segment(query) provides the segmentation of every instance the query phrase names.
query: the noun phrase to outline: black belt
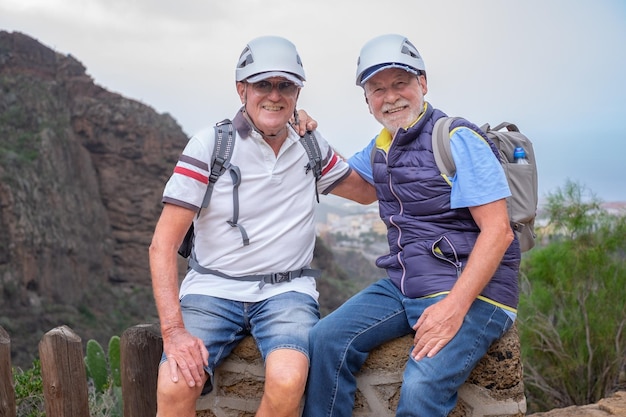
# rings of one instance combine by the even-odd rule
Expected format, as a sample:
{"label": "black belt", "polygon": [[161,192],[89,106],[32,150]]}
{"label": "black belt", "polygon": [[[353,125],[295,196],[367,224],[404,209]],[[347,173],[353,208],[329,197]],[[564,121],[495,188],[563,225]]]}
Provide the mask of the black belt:
{"label": "black belt", "polygon": [[321,271],[319,270],[307,268],[303,268],[291,271],[265,274],[241,276],[231,276],[218,271],[206,268],[198,264],[194,257],[189,257],[189,267],[201,274],[209,274],[219,276],[224,278],[242,281],[259,281],[259,288],[263,288],[265,284],[275,284],[283,282],[288,282],[299,277],[305,276],[317,278],[321,275]]}

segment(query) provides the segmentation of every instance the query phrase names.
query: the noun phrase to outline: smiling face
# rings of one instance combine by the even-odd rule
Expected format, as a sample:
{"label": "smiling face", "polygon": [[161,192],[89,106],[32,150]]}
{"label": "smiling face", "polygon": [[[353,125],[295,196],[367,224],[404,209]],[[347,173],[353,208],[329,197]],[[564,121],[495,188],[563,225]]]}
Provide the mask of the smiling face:
{"label": "smiling face", "polygon": [[273,77],[256,83],[237,82],[237,90],[241,100],[249,117],[256,127],[263,135],[266,139],[271,138],[284,139],[287,135],[287,124],[289,120],[294,113],[300,89],[287,79],[280,77]]}
{"label": "smiling face", "polygon": [[427,92],[426,78],[422,75],[417,76],[399,68],[390,68],[379,72],[370,78],[364,85],[365,95],[370,111],[377,121],[393,134],[400,128],[407,128],[417,120],[424,108],[424,96]]}

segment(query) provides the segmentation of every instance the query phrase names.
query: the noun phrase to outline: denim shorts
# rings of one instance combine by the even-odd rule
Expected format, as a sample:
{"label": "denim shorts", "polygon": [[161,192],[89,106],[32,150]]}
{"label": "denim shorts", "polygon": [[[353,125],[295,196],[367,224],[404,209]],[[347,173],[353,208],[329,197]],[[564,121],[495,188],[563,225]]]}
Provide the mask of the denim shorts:
{"label": "denim shorts", "polygon": [[[243,338],[249,335],[253,337],[264,361],[268,354],[277,349],[291,349],[300,351],[309,359],[309,331],[318,321],[320,316],[317,302],[309,295],[296,292],[286,292],[262,301],[250,303],[230,300],[203,295],[191,294],[184,296],[180,303],[185,327],[193,335],[202,339],[209,353],[208,366],[204,369],[210,376],[207,386],[211,383],[215,369],[232,351]],[[164,353],[161,362],[167,360]],[[211,390],[205,387],[204,394]]]}

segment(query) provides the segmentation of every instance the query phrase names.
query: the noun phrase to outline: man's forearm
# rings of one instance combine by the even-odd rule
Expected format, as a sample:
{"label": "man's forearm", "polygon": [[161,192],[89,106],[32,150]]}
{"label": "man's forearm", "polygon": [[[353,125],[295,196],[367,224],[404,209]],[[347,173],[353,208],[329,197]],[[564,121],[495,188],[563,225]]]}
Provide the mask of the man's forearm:
{"label": "man's forearm", "polygon": [[[151,271],[153,292],[160,323],[162,333],[166,333],[170,329],[184,327],[180,307],[178,291],[178,273],[175,255],[169,254],[163,254],[156,250],[151,249],[150,256],[150,267]],[[170,259],[174,255],[174,260]]]}

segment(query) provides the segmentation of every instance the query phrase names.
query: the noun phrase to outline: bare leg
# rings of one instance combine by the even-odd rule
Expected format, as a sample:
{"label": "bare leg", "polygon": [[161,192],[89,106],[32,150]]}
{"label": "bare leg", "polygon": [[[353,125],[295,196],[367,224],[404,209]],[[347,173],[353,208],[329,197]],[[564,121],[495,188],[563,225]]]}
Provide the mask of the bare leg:
{"label": "bare leg", "polygon": [[304,354],[296,350],[290,349],[278,349],[268,355],[265,366],[265,382],[264,393],[255,417],[298,417],[300,414],[300,405],[304,393],[309,366],[307,358]]}
{"label": "bare leg", "polygon": [[[170,375],[170,369],[166,361],[159,368],[157,387],[157,417],[196,417],[196,403],[202,390],[202,386],[198,386],[190,388],[182,378],[176,383],[171,380]],[[208,376],[205,372],[205,381]]]}

